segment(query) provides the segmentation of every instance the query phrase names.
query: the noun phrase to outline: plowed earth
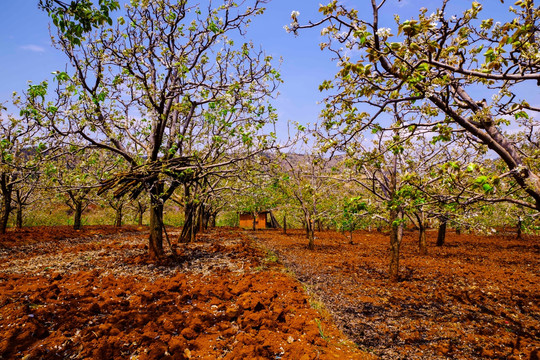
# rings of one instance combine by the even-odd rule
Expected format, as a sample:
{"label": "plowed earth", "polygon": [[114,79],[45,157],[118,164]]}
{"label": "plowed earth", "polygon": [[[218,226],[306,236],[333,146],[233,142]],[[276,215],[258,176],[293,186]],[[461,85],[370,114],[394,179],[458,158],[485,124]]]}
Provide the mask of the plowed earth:
{"label": "plowed earth", "polygon": [[250,233],[227,229],[205,232],[195,243],[179,247],[179,257],[154,264],[146,260],[146,234],[129,227],[125,233],[117,233],[117,229],[102,227],[87,227],[83,232],[73,232],[66,228],[40,228],[26,229],[22,232],[11,232],[0,240],[0,359],[315,359],[369,359],[375,357],[358,350],[332,323],[329,316],[311,307],[302,285],[287,273],[282,265],[254,243]]}
{"label": "plowed earth", "polygon": [[[342,235],[332,232],[316,233],[315,250],[307,251],[307,241],[301,231],[291,231],[288,236],[275,231],[257,232],[257,237],[267,248],[272,249],[314,297],[324,303],[338,325],[360,348],[370,350],[384,359],[525,359],[538,360],[540,353],[540,237],[527,237],[523,240],[516,240],[514,236],[479,236],[449,233],[444,247],[430,247],[428,255],[418,255],[416,243],[417,233],[406,233],[402,244],[401,281],[393,284],[388,282],[387,272],[389,248],[388,234],[361,232],[355,234],[352,243]],[[432,243],[435,239],[436,232],[431,232],[427,235]]]}

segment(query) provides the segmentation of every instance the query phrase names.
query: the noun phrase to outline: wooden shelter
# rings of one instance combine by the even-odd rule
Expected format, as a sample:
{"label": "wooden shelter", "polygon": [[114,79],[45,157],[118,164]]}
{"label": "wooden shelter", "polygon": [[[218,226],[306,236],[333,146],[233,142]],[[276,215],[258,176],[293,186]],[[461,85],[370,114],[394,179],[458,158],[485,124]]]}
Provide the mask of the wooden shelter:
{"label": "wooden shelter", "polygon": [[[279,228],[281,227],[275,218],[271,211],[261,211],[260,213],[259,211],[255,220],[255,229]],[[251,229],[253,228],[254,218],[252,213],[239,213],[239,228]]]}

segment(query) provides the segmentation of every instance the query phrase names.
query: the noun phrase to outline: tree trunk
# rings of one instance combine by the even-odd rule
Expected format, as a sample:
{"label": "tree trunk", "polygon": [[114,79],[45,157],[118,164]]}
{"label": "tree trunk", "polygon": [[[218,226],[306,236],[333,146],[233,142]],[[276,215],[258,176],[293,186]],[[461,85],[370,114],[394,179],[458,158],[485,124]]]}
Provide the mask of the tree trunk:
{"label": "tree trunk", "polygon": [[287,234],[287,228],[286,215],[283,215],[283,234]]}
{"label": "tree trunk", "polygon": [[5,235],[7,228],[10,212],[11,214],[12,208],[11,204],[12,198],[12,186],[8,184],[8,176],[3,172],[0,179],[1,192],[3,196],[2,207],[2,212],[0,220],[0,233]]}
{"label": "tree trunk", "polygon": [[522,221],[521,217],[518,218],[517,231],[516,238],[518,239],[522,239]]}
{"label": "tree trunk", "polygon": [[427,247],[426,232],[426,228],[424,224],[421,224],[419,230],[419,253],[422,255],[426,255],[427,253]]}
{"label": "tree trunk", "polygon": [[422,256],[427,254],[427,248],[426,229],[426,225],[425,216],[424,212],[420,212],[420,214],[417,214],[418,225],[419,235],[419,252]]}
{"label": "tree trunk", "polygon": [[179,237],[178,242],[183,243],[189,243],[193,238],[192,233],[194,228],[193,225],[194,220],[196,211],[195,206],[192,202],[188,202],[185,206],[184,211],[184,215],[185,219],[182,231]]}
{"label": "tree trunk", "polygon": [[2,209],[2,213],[0,221],[0,232],[1,234],[5,234],[7,230],[7,226],[11,210],[11,196],[7,196],[5,194],[3,198]]}
{"label": "tree trunk", "polygon": [[74,224],[73,226],[74,230],[80,230],[82,226],[81,219],[82,218],[83,206],[82,201],[74,201],[75,210],[74,215]]}
{"label": "tree trunk", "polygon": [[16,190],[16,202],[17,206],[16,217],[16,227],[20,229],[23,227],[23,204],[24,200],[22,198],[20,190]]}
{"label": "tree trunk", "polygon": [[447,220],[446,218],[442,218],[441,220],[440,218],[440,222],[439,226],[437,239],[436,246],[443,246],[445,242],[446,230],[447,224]]}
{"label": "tree trunk", "polygon": [[123,204],[118,204],[117,208],[116,209],[115,223],[115,227],[120,227],[122,226],[123,210]]}
{"label": "tree trunk", "polygon": [[256,226],[257,214],[255,213],[253,213],[253,219],[252,230],[255,231],[256,231]]}
{"label": "tree trunk", "polygon": [[191,221],[190,223],[189,242],[194,242],[195,240],[195,233],[198,229],[197,222],[199,218],[198,214],[199,208],[199,207],[194,205],[193,208]]}
{"label": "tree trunk", "polygon": [[306,217],[306,229],[308,241],[308,249],[313,250],[314,250],[314,226],[313,222],[309,216],[308,214]]}
{"label": "tree trunk", "polygon": [[200,203],[198,207],[198,232],[203,232],[205,228],[204,224],[204,220],[205,216],[204,215],[205,209],[204,204]]}
{"label": "tree trunk", "polygon": [[142,226],[143,224],[143,211],[139,211],[138,214],[138,220],[137,222],[139,226]]}
{"label": "tree trunk", "polygon": [[151,259],[158,259],[164,257],[163,242],[163,204],[160,200],[159,196],[162,191],[163,185],[159,184],[155,184],[150,191],[150,221],[149,228],[150,226],[149,243],[149,255]]}
{"label": "tree trunk", "polygon": [[390,263],[389,274],[390,282],[397,282],[399,279],[399,265],[400,249],[400,245],[403,235],[403,225],[401,220],[400,213],[396,210],[390,210],[390,223],[391,227],[390,232]]}
{"label": "tree trunk", "polygon": [[16,219],[16,227],[20,229],[23,227],[23,207],[21,203],[20,202],[17,206]]}
{"label": "tree trunk", "polygon": [[146,208],[142,203],[138,202],[137,205],[137,215],[138,217],[137,222],[139,226],[142,226],[143,224],[143,218]]}
{"label": "tree trunk", "polygon": [[212,212],[209,218],[209,225],[211,228],[215,228],[216,226],[216,224],[217,212]]}

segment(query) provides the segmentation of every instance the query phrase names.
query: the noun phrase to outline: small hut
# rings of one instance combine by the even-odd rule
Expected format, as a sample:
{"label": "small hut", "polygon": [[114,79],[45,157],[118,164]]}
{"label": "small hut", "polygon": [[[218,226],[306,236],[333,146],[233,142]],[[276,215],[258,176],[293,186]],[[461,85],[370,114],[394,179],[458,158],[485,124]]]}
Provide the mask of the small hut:
{"label": "small hut", "polygon": [[[259,211],[255,220],[255,228],[258,229],[277,228],[281,228],[281,227],[273,215],[272,211],[261,211],[260,213]],[[252,229],[253,227],[254,219],[252,213],[239,213],[239,228]]]}

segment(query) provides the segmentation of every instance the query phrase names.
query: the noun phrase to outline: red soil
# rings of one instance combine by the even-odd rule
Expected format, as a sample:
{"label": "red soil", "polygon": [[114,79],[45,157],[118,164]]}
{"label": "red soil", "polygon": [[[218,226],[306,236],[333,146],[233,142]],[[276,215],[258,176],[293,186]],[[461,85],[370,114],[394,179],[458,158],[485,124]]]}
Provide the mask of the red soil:
{"label": "red soil", "polygon": [[[332,232],[316,233],[315,250],[309,252],[304,233],[300,231],[288,232],[293,235],[282,235],[280,231],[266,231],[256,233],[263,245],[273,250],[313,296],[323,302],[341,329],[363,349],[372,351],[384,359],[523,359],[538,360],[540,352],[540,237],[530,237],[517,241],[514,236],[481,236],[448,234],[445,247],[430,246],[428,255],[419,255],[417,249],[417,233],[407,232],[402,245],[401,282],[389,284],[387,275],[389,250],[389,236],[378,233],[358,232],[354,236],[352,245],[343,235]],[[436,232],[430,232],[430,242],[435,243]]]}
{"label": "red soil", "polygon": [[9,228],[7,234],[0,234],[0,248],[18,246],[36,243],[40,243],[70,238],[77,238],[95,236],[120,233],[139,231],[143,229],[142,227],[131,226],[127,225],[120,227],[101,225],[95,225],[93,226],[85,226],[79,230],[74,230],[72,226],[58,226],[50,227],[46,226],[26,227],[19,229],[13,228]]}
{"label": "red soil", "polygon": [[[180,247],[180,262],[170,261],[158,265],[146,262],[145,235],[132,233],[105,235],[117,232],[104,228],[86,228],[73,240],[74,234],[63,228],[33,228],[18,232],[11,232],[1,240],[0,253],[0,358],[45,359],[192,359],[368,359],[374,356],[360,351],[348,341],[324,313],[312,308],[301,285],[261,249],[256,248],[246,233],[222,229],[206,233],[195,243]],[[11,246],[18,242],[27,245]]]}

